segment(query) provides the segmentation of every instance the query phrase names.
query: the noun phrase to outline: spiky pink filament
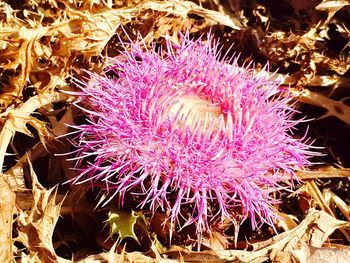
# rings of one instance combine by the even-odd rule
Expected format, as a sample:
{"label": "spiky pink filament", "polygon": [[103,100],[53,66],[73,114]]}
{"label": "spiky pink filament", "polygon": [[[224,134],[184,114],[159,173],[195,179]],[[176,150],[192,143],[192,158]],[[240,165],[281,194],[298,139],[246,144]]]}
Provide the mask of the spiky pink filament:
{"label": "spiky pink filament", "polygon": [[[75,127],[79,133],[75,141],[79,152],[77,158],[79,167],[87,157],[91,162],[83,166],[80,176],[74,182],[104,182],[108,191],[123,196],[127,191],[145,195],[140,207],[150,204],[153,210],[160,208],[168,211],[172,223],[184,221],[190,224],[195,222],[199,236],[204,231],[210,231],[209,220],[216,218],[229,219],[237,226],[241,221],[249,217],[254,228],[265,222],[272,225],[276,216],[273,206],[276,201],[270,195],[280,189],[279,181],[294,178],[296,169],[309,164],[308,157],[313,154],[302,140],[294,139],[289,133],[298,122],[290,120],[294,110],[289,106],[291,97],[287,93],[281,96],[278,88],[280,84],[261,73],[257,74],[251,69],[240,69],[236,60],[219,59],[218,45],[209,40],[206,44],[184,37],[180,46],[174,47],[167,41],[168,51],[160,54],[153,50],[144,51],[140,43],[131,44],[130,51],[125,51],[107,71],[115,72],[118,77],[111,78],[90,72],[90,80],[86,83],[77,81],[81,88],[77,94],[81,99],[78,105],[88,114],[88,123]],[[182,207],[191,207],[192,211],[184,213]]]}

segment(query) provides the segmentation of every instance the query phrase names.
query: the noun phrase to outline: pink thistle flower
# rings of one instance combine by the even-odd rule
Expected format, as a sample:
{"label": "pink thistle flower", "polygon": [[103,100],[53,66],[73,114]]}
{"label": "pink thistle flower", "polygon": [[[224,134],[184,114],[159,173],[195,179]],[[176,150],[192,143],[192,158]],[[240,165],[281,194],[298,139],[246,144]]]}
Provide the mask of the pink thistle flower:
{"label": "pink thistle flower", "polygon": [[[130,45],[129,51],[124,51],[106,71],[117,74],[114,78],[90,72],[89,82],[76,81],[81,90],[75,94],[80,96],[80,101],[75,104],[87,113],[87,124],[75,126],[77,135],[74,140],[77,148],[77,166],[81,166],[84,160],[89,160],[81,169],[80,175],[75,179],[75,183],[89,182],[93,185],[101,181],[112,197],[118,194],[123,201],[125,193],[143,194],[144,198],[139,207],[150,205],[152,210],[161,209],[167,212],[171,224],[186,225],[195,223],[199,239],[204,232],[210,233],[210,222],[217,219],[231,221],[238,231],[240,223],[249,218],[254,229],[265,223],[272,226],[276,215],[273,205],[277,202],[270,194],[282,189],[280,182],[287,179],[296,179],[294,171],[311,164],[308,158],[313,155],[304,139],[296,139],[291,136],[291,130],[300,121],[290,120],[295,111],[291,106],[291,97],[287,90],[281,91],[279,87],[281,83],[251,69],[238,67],[237,57],[220,59],[220,50],[209,34],[209,40],[204,45],[201,40],[193,41],[184,36],[180,46],[167,41],[167,51],[146,50],[140,41]],[[181,209],[185,206],[191,209]]]}

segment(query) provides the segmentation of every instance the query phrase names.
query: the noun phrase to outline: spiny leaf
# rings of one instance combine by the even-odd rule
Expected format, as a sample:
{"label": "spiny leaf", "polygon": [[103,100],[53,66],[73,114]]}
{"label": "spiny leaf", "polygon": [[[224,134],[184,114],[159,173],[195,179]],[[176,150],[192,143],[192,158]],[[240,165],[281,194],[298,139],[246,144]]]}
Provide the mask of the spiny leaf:
{"label": "spiny leaf", "polygon": [[147,227],[148,223],[143,213],[133,211],[129,212],[121,211],[114,212],[110,212],[105,226],[110,225],[110,236],[117,234],[119,235],[119,239],[122,240],[126,238],[126,237],[130,237],[138,241],[138,239],[135,233],[135,226],[137,225],[141,227],[147,234]]}
{"label": "spiny leaf", "polygon": [[56,203],[57,188],[52,188],[47,190],[39,183],[32,166],[29,161],[29,166],[32,179],[33,191],[32,189],[33,200],[31,209],[24,211],[20,210],[17,218],[16,218],[18,234],[16,241],[20,242],[30,251],[28,256],[32,261],[29,262],[70,262],[56,255],[52,240],[54,229],[60,215],[61,206],[63,201],[57,204]]}
{"label": "spiny leaf", "polygon": [[10,188],[8,184],[4,179],[3,176],[0,176],[0,262],[4,262],[13,261],[12,242],[12,231],[13,215],[15,211],[15,199],[16,197],[14,192]]}
{"label": "spiny leaf", "polygon": [[19,132],[30,136],[31,132],[27,129],[26,124],[29,124],[34,127],[37,131],[41,140],[44,144],[47,139],[52,139],[52,135],[45,125],[45,123],[31,116],[32,113],[39,108],[48,104],[69,99],[69,96],[65,94],[56,92],[48,92],[44,94],[35,96],[31,98],[23,104],[17,109],[8,109],[5,113],[4,123],[1,130],[0,135],[0,172],[2,169],[5,156],[7,148],[11,140],[14,136],[16,132]]}

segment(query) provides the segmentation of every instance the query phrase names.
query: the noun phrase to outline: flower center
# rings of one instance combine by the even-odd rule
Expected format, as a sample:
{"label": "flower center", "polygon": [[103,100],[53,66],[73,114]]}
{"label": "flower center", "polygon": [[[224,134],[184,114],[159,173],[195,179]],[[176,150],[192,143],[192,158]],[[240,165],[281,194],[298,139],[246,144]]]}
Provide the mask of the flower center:
{"label": "flower center", "polygon": [[189,95],[185,96],[180,96],[176,98],[176,102],[172,104],[169,108],[167,115],[176,118],[174,125],[181,129],[188,128],[193,132],[197,125],[202,125],[199,128],[207,129],[211,126],[213,121],[213,128],[217,130],[220,126],[220,120],[223,119],[223,114],[220,106],[209,101],[196,95]]}

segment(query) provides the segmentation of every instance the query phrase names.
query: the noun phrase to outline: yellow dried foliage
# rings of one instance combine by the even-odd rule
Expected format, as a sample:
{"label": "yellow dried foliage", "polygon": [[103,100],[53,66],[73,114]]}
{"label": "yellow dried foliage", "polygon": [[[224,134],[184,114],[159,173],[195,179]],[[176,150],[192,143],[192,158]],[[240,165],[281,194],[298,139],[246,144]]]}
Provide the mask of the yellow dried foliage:
{"label": "yellow dried foliage", "polygon": [[55,226],[60,215],[60,211],[62,203],[56,204],[56,197],[57,193],[55,188],[51,188],[50,190],[46,190],[38,181],[35,173],[30,162],[29,163],[30,171],[32,182],[32,192],[33,200],[30,209],[25,211],[19,210],[16,220],[18,235],[14,240],[21,243],[30,251],[27,255],[24,251],[22,254],[23,260],[27,260],[30,262],[70,262],[58,256],[57,256],[53,246],[52,239]]}
{"label": "yellow dried foliage", "polygon": [[[280,68],[280,73],[273,76],[285,79],[285,84],[290,86],[295,99],[301,103],[314,106],[325,111],[316,121],[332,117],[343,122],[345,127],[350,127],[350,108],[346,95],[350,85],[350,35],[349,24],[340,19],[350,13],[349,1],[280,1],[268,4],[253,0],[248,6],[244,1],[204,0],[183,1],[179,0],[158,1],[138,0],[130,1],[108,0],[24,0],[26,1],[0,1],[0,212],[0,262],[72,262],[57,255],[57,247],[69,238],[65,235],[57,244],[53,239],[55,228],[60,215],[71,215],[80,236],[92,230],[92,223],[100,219],[91,208],[95,205],[88,201],[86,186],[73,186],[62,191],[63,187],[51,187],[77,176],[73,164],[57,154],[67,152],[69,143],[61,136],[69,132],[68,124],[72,124],[79,117],[70,102],[75,98],[63,92],[75,89],[71,82],[72,77],[82,78],[85,69],[101,72],[104,61],[108,61],[108,55],[118,55],[118,43],[126,39],[134,40],[139,33],[149,47],[154,41],[162,45],[162,38],[169,37],[175,43],[179,42],[178,32],[188,30],[191,34],[198,35],[211,31],[222,40],[225,50],[235,42],[234,50],[242,54],[242,60],[252,58],[257,60],[256,68],[260,68],[266,57],[274,68]],[[210,251],[194,252],[187,247],[173,246],[167,249],[155,238],[148,253],[136,252],[128,253],[116,243],[103,253],[97,253],[101,248],[82,249],[74,254],[74,260],[80,262],[141,262],[216,261],[262,262],[267,259],[276,262],[316,262],[323,258],[338,258],[343,262],[350,261],[349,246],[337,244],[329,237],[337,229],[345,244],[350,241],[349,223],[350,219],[349,199],[343,197],[330,187],[320,188],[319,179],[339,180],[345,184],[350,178],[349,169],[344,169],[340,160],[337,168],[325,166],[309,171],[300,171],[299,176],[307,183],[295,193],[309,212],[302,219],[293,214],[280,212],[281,219],[275,224],[285,231],[262,242],[254,242],[251,252],[240,250],[225,250],[230,242],[229,237],[217,232],[203,243]],[[274,13],[272,6],[286,3],[301,17],[293,17],[285,11]],[[336,43],[331,43],[331,39],[339,39],[343,42],[340,49]],[[159,236],[166,237],[164,228]],[[76,232],[70,240],[79,238]],[[248,241],[244,241],[242,247],[250,245]],[[342,95],[334,98],[333,93]]]}
{"label": "yellow dried foliage", "polygon": [[13,255],[13,250],[12,245],[13,247],[12,233],[13,215],[15,211],[15,200],[16,196],[14,192],[10,188],[6,181],[1,177],[0,180],[0,223],[1,227],[0,236],[0,262],[10,262],[14,260]]}
{"label": "yellow dried foliage", "polygon": [[[189,261],[202,262],[206,260],[217,261],[224,260],[232,262],[265,262],[268,260],[275,262],[307,262],[312,256],[310,252],[314,249],[319,248],[319,257],[325,256],[330,252],[326,250],[322,251],[322,246],[332,232],[340,227],[349,226],[348,222],[338,220],[324,212],[311,209],[305,219],[299,225],[292,229],[265,241],[259,242],[253,244],[253,251],[235,250],[220,250],[214,251],[192,252],[183,248],[175,247],[171,248],[165,253],[185,262]],[[341,254],[343,259],[347,259],[345,250],[345,255]]]}

